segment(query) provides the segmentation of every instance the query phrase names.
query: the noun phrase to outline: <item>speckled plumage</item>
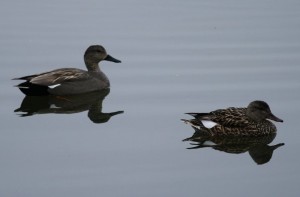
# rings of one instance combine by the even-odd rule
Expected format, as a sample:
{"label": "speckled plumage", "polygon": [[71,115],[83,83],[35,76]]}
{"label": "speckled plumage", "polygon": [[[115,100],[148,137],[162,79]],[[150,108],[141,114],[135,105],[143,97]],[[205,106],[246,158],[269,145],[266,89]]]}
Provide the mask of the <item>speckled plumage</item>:
{"label": "speckled plumage", "polygon": [[[271,119],[278,122],[284,122],[272,114],[268,104],[263,101],[252,101],[247,108],[238,108],[232,107],[225,109],[221,109],[217,110],[207,113],[186,113],[195,117],[195,119],[189,120],[182,120],[186,123],[197,129],[204,131],[210,135],[227,136],[255,136],[268,135],[276,132],[277,130],[275,125],[267,119]],[[217,124],[214,127],[210,128],[205,127],[202,121],[211,121]]]}

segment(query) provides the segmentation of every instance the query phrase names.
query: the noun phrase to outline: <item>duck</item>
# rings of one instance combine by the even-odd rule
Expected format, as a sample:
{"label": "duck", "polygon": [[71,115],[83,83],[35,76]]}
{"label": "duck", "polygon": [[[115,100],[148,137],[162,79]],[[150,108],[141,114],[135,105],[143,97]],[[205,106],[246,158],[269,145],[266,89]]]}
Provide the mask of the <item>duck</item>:
{"label": "duck", "polygon": [[24,80],[26,81],[15,86],[23,93],[28,96],[34,96],[55,95],[59,96],[66,95],[73,95],[86,93],[96,91],[102,90],[106,89],[110,87],[110,83],[108,78],[101,70],[99,66],[99,62],[104,60],[109,61],[116,63],[121,63],[121,61],[107,54],[106,50],[103,46],[99,45],[90,45],[86,50],[84,54],[84,60],[87,70],[84,70],[76,68],[61,68],[46,72],[15,78],[12,80]]}
{"label": "duck", "polygon": [[275,116],[271,111],[270,106],[264,101],[256,100],[251,102],[247,107],[231,107],[224,109],[220,109],[206,113],[185,113],[192,116],[195,118],[190,120],[182,119],[183,122],[190,125],[194,128],[208,135],[213,136],[259,136],[273,134],[277,131],[276,127],[270,120],[278,122],[283,122],[283,120]]}

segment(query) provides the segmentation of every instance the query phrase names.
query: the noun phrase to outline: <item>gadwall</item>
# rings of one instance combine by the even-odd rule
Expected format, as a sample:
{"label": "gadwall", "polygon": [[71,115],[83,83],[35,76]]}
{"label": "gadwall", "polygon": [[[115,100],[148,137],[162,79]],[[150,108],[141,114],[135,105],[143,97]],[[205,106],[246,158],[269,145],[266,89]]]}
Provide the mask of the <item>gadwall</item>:
{"label": "gadwall", "polygon": [[108,55],[104,47],[99,45],[93,45],[88,47],[84,55],[84,61],[87,68],[87,71],[81,69],[73,68],[63,68],[54,70],[47,72],[16,78],[16,80],[26,80],[26,81],[16,86],[25,94],[30,96],[53,95],[70,95],[79,94],[101,90],[109,88],[110,83],[106,75],[101,71],[99,66],[99,62],[103,60],[110,61],[117,63],[122,62]]}
{"label": "gadwall", "polygon": [[258,136],[271,134],[276,132],[276,126],[270,121],[266,119],[269,119],[278,122],[283,122],[283,120],[273,115],[268,104],[263,101],[254,101],[249,104],[247,108],[238,108],[232,107],[225,109],[221,109],[207,113],[187,113],[196,119],[188,120],[182,119],[185,123],[189,124],[193,127],[213,136],[215,135],[226,136]]}

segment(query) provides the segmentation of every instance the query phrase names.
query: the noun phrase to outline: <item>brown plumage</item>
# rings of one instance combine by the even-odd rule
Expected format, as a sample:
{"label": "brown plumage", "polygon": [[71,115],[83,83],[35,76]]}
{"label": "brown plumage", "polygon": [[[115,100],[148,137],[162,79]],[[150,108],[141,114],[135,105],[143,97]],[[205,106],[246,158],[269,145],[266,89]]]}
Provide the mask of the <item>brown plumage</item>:
{"label": "brown plumage", "polygon": [[[254,136],[267,135],[272,133],[276,133],[276,126],[271,122],[266,119],[270,119],[278,122],[282,122],[284,121],[273,115],[267,103],[263,101],[254,101],[249,104],[247,108],[238,108],[232,107],[225,109],[221,109],[217,110],[207,113],[186,113],[195,117],[195,119],[189,120],[182,120],[186,123],[197,129],[204,131],[210,135],[231,136]],[[211,121],[217,124],[211,128],[206,128],[203,123],[203,121]]]}

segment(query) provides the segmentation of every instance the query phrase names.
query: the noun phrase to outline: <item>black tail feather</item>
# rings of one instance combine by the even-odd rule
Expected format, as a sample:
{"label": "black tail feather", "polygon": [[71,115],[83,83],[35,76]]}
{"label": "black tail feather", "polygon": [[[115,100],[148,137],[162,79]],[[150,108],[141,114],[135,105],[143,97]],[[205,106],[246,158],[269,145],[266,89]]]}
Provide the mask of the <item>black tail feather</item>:
{"label": "black tail feather", "polygon": [[43,86],[30,83],[31,82],[25,81],[27,82],[24,82],[16,86],[17,87],[21,90],[20,91],[24,93],[25,95],[30,96],[40,96],[49,95],[48,91],[48,87],[47,86]]}
{"label": "black tail feather", "polygon": [[185,113],[192,116],[195,118],[198,118],[203,117],[209,115],[209,113],[197,113],[192,112],[188,113]]}

